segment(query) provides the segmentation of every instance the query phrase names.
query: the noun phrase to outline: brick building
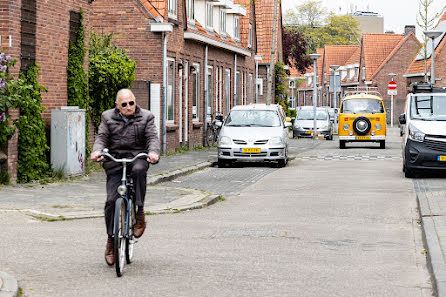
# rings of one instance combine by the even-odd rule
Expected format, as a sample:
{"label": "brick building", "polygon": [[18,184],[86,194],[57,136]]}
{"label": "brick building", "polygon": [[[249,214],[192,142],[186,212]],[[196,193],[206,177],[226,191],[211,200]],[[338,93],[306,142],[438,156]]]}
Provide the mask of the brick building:
{"label": "brick building", "polygon": [[[384,100],[388,115],[388,121],[390,121],[390,97],[387,93],[387,85],[390,80],[389,74],[396,74],[394,79],[398,85],[398,95],[394,99],[394,122],[402,111],[407,91],[406,80],[403,76],[410,65],[421,45],[413,32],[409,31],[404,34],[363,34],[361,44],[348,46],[340,45],[328,45],[318,51],[322,56],[318,60],[318,105],[325,106],[333,106],[333,94],[329,92],[329,76],[334,73],[330,70],[330,65],[338,65],[337,75],[341,76],[341,89],[336,106],[339,107],[339,101],[347,89],[353,87],[376,87]],[[311,66],[303,76],[304,81],[299,87],[296,96],[300,105],[312,105],[313,85],[313,70]]]}
{"label": "brick building", "polygon": [[[80,9],[84,10],[84,24],[88,25],[88,14],[90,5],[88,0],[49,1],[35,0],[0,0],[0,51],[5,53],[17,61],[16,66],[9,71],[17,76],[20,70],[25,70],[27,66],[35,62],[40,66],[39,83],[46,87],[48,92],[42,94],[42,103],[46,108],[43,116],[47,124],[49,124],[51,110],[67,104],[67,80],[68,48],[70,39],[74,38],[79,25]],[[8,167],[12,183],[16,182],[17,154],[9,153],[16,145],[17,137],[13,137],[8,144]],[[85,69],[89,66],[86,60]]]}
{"label": "brick building", "polygon": [[[217,111],[226,115],[232,106],[253,102],[255,86],[255,66],[254,57],[257,50],[255,12],[255,6],[248,0],[209,2],[197,0],[187,0],[137,1],[131,0],[115,1],[96,0],[91,6],[90,23],[94,31],[101,33],[114,33],[114,43],[125,50],[131,58],[137,62],[134,88],[139,104],[155,113],[161,139],[163,136],[163,59],[164,37],[167,33],[166,102],[167,111],[165,133],[167,151],[173,151],[176,147],[183,145],[192,147],[204,145],[205,127]],[[156,33],[158,26],[171,25],[171,32],[163,33]]]}
{"label": "brick building", "polygon": [[[435,46],[434,56],[435,68],[434,73],[436,81],[435,87],[446,87],[446,14],[446,12],[440,19],[435,29],[444,33],[435,39],[436,48]],[[425,70],[424,55],[424,48],[420,49],[419,53],[412,62],[409,68],[404,75],[407,80],[407,86],[410,86],[414,82],[425,82],[425,74],[428,81],[430,82],[432,54],[432,47],[429,45],[427,48],[427,55],[426,68]],[[431,40],[427,41],[430,44]]]}

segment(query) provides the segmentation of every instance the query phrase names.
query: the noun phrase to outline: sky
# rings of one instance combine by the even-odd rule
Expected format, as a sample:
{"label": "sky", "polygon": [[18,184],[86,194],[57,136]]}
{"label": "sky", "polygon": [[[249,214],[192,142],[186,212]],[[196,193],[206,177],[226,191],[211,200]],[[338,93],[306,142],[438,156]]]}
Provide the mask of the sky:
{"label": "sky", "polygon": [[[325,8],[338,14],[344,14],[350,12],[350,7],[354,7],[354,10],[366,11],[370,11],[378,13],[384,17],[384,31],[393,31],[399,34],[404,32],[404,25],[416,25],[417,27],[417,37],[420,38],[423,36],[421,29],[417,26],[416,15],[418,14],[420,0],[348,0],[339,0],[335,1],[331,0],[320,0]],[[285,15],[286,9],[294,9],[296,6],[305,2],[305,0],[282,0],[282,9]],[[440,8],[446,4],[444,0],[434,0],[432,7],[432,12],[440,10]]]}

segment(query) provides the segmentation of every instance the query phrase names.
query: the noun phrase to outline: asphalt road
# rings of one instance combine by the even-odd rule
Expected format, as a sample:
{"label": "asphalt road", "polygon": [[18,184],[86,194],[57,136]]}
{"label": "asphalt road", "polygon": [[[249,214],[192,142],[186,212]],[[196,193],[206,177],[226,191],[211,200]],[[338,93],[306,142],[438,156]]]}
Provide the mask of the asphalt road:
{"label": "asphalt road", "polygon": [[[235,167],[227,170],[219,184],[235,190],[227,191],[226,200],[204,209],[175,214],[150,216],[148,231],[137,244],[135,262],[126,267],[123,278],[117,278],[113,269],[104,264],[103,255],[105,244],[103,219],[92,219],[56,222],[41,222],[15,212],[0,212],[0,269],[17,277],[24,296],[378,296],[431,296],[431,286],[423,253],[413,183],[402,176],[398,136],[394,136],[384,151],[363,145],[339,151],[336,141],[324,141],[312,149],[313,144],[308,140],[298,140],[305,148],[287,168],[275,169],[258,166]],[[182,186],[207,186],[206,178],[213,179],[221,172],[219,168],[211,169],[190,175],[181,181]],[[236,178],[244,177],[242,187],[234,186]],[[259,176],[260,181],[250,182],[251,176]]]}

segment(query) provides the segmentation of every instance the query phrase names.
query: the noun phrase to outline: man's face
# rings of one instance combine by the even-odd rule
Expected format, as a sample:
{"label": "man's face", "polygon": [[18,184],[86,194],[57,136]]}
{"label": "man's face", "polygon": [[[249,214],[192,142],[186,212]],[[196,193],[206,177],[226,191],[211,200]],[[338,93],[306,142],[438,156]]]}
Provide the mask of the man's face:
{"label": "man's face", "polygon": [[128,117],[134,114],[135,112],[136,106],[136,102],[134,96],[131,95],[133,94],[127,93],[129,94],[124,94],[118,97],[116,102],[116,106],[121,113],[126,117]]}

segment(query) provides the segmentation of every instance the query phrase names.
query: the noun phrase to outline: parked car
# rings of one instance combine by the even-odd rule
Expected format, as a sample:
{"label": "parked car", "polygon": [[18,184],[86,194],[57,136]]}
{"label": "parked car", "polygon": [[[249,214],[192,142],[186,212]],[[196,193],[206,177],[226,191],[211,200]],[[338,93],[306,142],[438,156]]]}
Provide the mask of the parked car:
{"label": "parked car", "polygon": [[433,89],[428,84],[423,86],[415,85],[414,90],[407,95],[405,111],[399,118],[400,125],[404,127],[402,142],[403,170],[406,178],[413,177],[415,172],[421,170],[446,170],[446,90],[442,89]]}
{"label": "parked car", "polygon": [[219,137],[218,146],[218,161],[219,167],[225,166],[229,163],[235,161],[277,161],[279,167],[286,166],[288,159],[288,129],[291,125],[291,119],[285,116],[283,109],[280,105],[253,104],[237,106],[231,109],[222,126]]}
{"label": "parked car", "polygon": [[386,131],[386,115],[383,101],[377,92],[368,90],[372,89],[370,87],[365,90],[359,90],[343,98],[340,105],[338,132],[339,138],[339,147],[344,150],[347,142],[378,142],[381,149],[385,149]]}
{"label": "parked car", "polygon": [[333,124],[336,115],[337,115],[334,108],[327,106],[322,106],[327,109],[327,110],[329,114],[330,120]]}
{"label": "parked car", "polygon": [[[314,106],[303,106],[296,109],[296,118],[294,122],[293,129],[293,137],[312,137],[314,133]],[[332,140],[333,138],[332,127],[332,123],[329,116],[328,110],[324,107],[316,107],[316,133],[319,135],[323,135],[325,139]]]}

